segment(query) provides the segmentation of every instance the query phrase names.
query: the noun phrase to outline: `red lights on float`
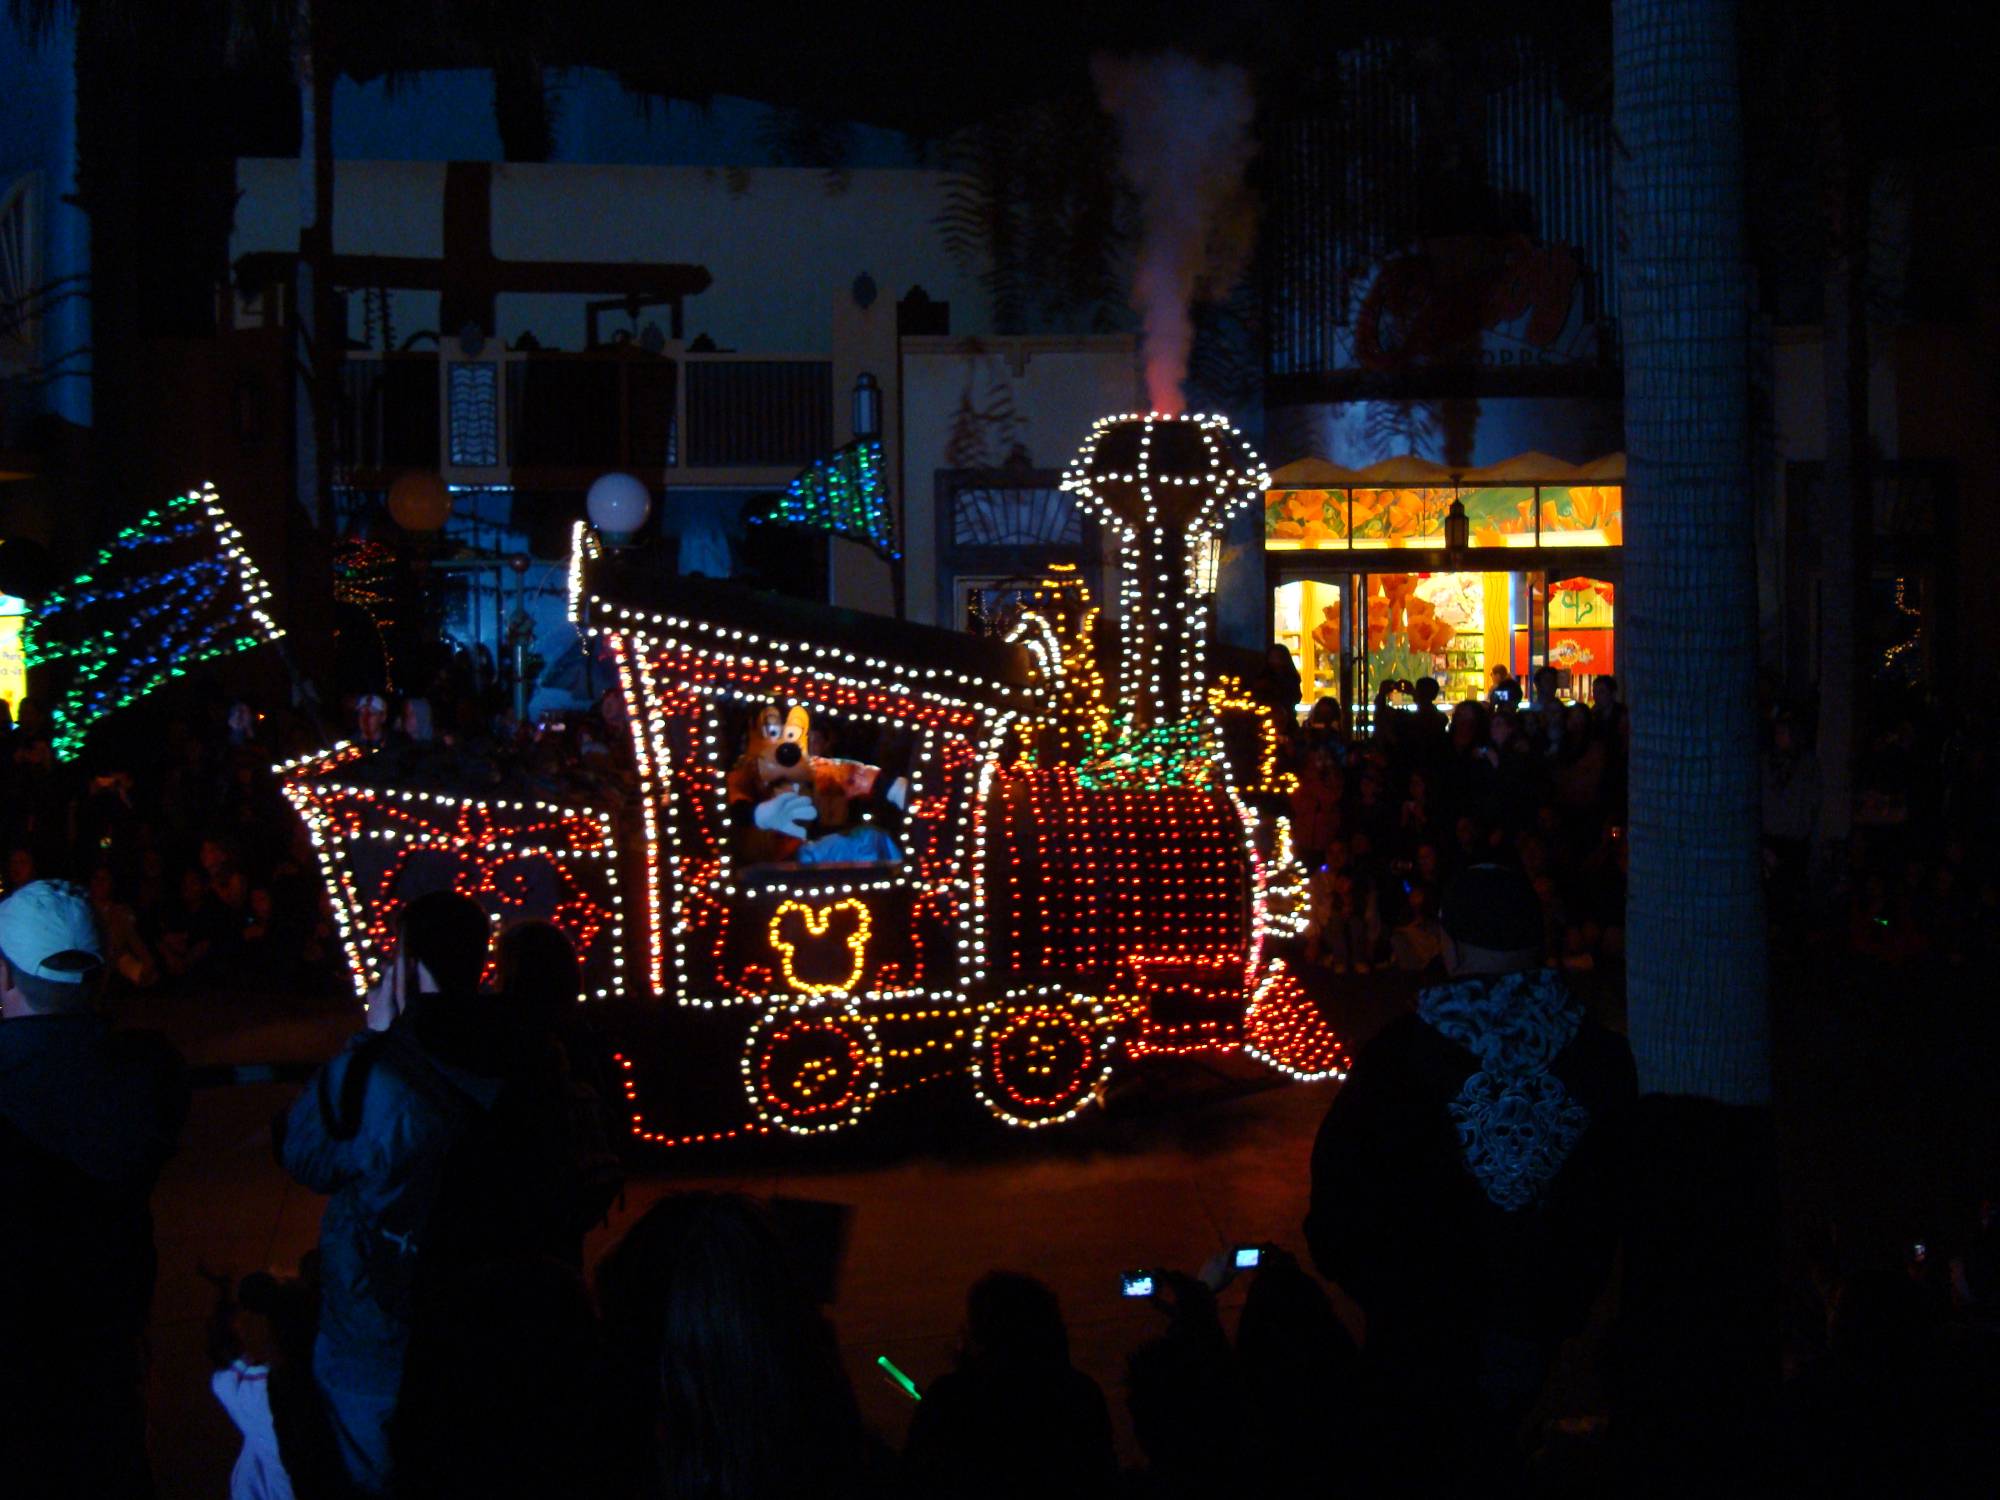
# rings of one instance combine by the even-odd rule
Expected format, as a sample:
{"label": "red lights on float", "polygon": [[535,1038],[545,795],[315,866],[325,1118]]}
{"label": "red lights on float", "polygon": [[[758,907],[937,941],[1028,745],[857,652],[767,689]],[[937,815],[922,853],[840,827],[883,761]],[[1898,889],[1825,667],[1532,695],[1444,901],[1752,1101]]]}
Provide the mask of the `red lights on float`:
{"label": "red lights on float", "polygon": [[[1285,818],[1259,815],[1245,798],[1283,791],[1267,716],[1233,769],[1224,728],[1263,711],[1233,682],[1208,683],[1203,667],[1222,522],[1262,486],[1263,468],[1224,419],[1151,417],[1099,423],[1067,482],[1116,532],[1121,545],[1119,675],[1114,695],[1098,674],[1092,645],[1101,619],[1073,569],[1057,569],[1030,591],[1006,642],[787,606],[789,629],[746,592],[701,580],[646,581],[578,524],[568,573],[571,618],[607,639],[631,725],[638,797],[620,816],[639,917],[627,935],[615,889],[618,839],[608,812],[370,789],[356,783],[351,746],[280,769],[320,851],[359,986],[372,974],[390,908],[419,860],[449,860],[454,882],[497,910],[523,898],[522,861],[600,962],[600,1023],[612,1033],[633,1135],[648,1144],[679,1145],[844,1129],[902,1090],[959,1077],[1002,1123],[1035,1130],[1066,1122],[1094,1104],[1122,1057],[1237,1050],[1299,1079],[1335,1077],[1347,1064],[1339,1042],[1267,944],[1297,931],[1306,889]],[[773,702],[894,752],[909,787],[891,862],[751,865],[732,829],[728,782],[744,723]],[[718,1048],[736,1051],[735,1112],[702,1119],[667,1075]]]}
{"label": "red lights on float", "polygon": [[399,788],[366,780],[367,751],[344,743],[333,750],[276,767],[284,794],[305,822],[322,874],[357,995],[364,995],[381,977],[383,960],[392,948],[394,915],[407,900],[433,890],[451,889],[475,899],[497,924],[528,918],[547,919],[566,933],[579,955],[587,996],[605,999],[623,990],[624,937],[613,818],[600,808],[494,797],[473,798]]}

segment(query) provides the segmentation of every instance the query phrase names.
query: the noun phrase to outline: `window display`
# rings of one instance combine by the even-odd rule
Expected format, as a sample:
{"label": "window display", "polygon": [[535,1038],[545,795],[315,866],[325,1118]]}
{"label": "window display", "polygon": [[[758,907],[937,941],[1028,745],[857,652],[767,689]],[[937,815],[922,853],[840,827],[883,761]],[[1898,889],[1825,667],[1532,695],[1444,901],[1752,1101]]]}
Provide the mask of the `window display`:
{"label": "window display", "polygon": [[[1339,697],[1365,725],[1369,703],[1382,684],[1430,677],[1439,682],[1445,702],[1489,698],[1498,668],[1525,682],[1541,664],[1557,668],[1562,698],[1588,700],[1592,679],[1615,672],[1614,584],[1582,576],[1556,578],[1535,570],[1343,574],[1340,579],[1293,579],[1273,587],[1272,639],[1292,653],[1304,685],[1306,706],[1324,696]],[[1342,606],[1348,598],[1356,602],[1351,620]]]}
{"label": "window display", "polygon": [[[1534,451],[1481,468],[1457,470],[1407,454],[1356,470],[1311,456],[1274,470],[1264,498],[1264,535],[1273,637],[1297,662],[1307,701],[1336,694],[1362,727],[1381,683],[1436,679],[1447,702],[1489,698],[1499,672],[1527,680],[1542,665],[1557,669],[1562,697],[1588,697],[1593,678],[1615,672],[1612,600],[1618,569],[1615,554],[1574,555],[1572,548],[1616,549],[1622,545],[1624,456],[1616,453],[1580,466]],[[1447,552],[1444,525],[1454,503],[1464,508],[1466,531],[1459,550]],[[1388,571],[1450,563],[1457,571]]]}
{"label": "window display", "polygon": [[[1588,702],[1590,682],[1595,677],[1615,674],[1613,613],[1615,590],[1613,584],[1584,576],[1551,581],[1548,587],[1546,661],[1563,675],[1564,695]],[[1525,662],[1525,649],[1517,649],[1517,655]]]}
{"label": "window display", "polygon": [[5,701],[10,720],[18,710],[21,700],[27,696],[27,689],[22,637],[26,614],[25,601],[0,593],[0,701]]}
{"label": "window display", "polygon": [[1443,547],[1444,521],[1455,494],[1450,488],[1410,488],[1406,489],[1356,489],[1351,491],[1350,530],[1351,543],[1356,549],[1406,547]]}
{"label": "window display", "polygon": [[1542,546],[1617,546],[1622,544],[1622,485],[1578,485],[1574,486],[1544,486],[1539,489],[1540,512],[1539,525]]}
{"label": "window display", "polygon": [[[1440,466],[1413,459],[1391,460],[1359,473],[1309,459],[1275,472],[1264,498],[1266,552],[1444,547],[1444,521],[1454,500],[1465,508],[1472,548],[1601,547],[1622,545],[1622,454],[1579,467],[1535,453],[1499,464],[1450,475],[1450,484],[1426,483],[1420,476],[1446,474]],[[1416,483],[1381,484],[1390,469]],[[1289,470],[1300,477],[1296,487],[1285,482]],[[1335,475],[1354,482],[1329,483]]]}
{"label": "window display", "polygon": [[1343,591],[1341,585],[1307,578],[1282,585],[1275,591],[1274,640],[1292,654],[1304,691],[1303,711],[1323,696],[1343,697],[1344,648]]}

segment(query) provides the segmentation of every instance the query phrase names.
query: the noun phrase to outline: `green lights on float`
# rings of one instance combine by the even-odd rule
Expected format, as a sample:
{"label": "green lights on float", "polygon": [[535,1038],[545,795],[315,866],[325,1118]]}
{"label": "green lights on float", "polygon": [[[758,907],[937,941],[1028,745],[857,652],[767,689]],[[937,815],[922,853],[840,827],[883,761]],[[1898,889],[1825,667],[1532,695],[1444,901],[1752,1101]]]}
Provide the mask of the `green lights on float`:
{"label": "green lights on float", "polygon": [[797,526],[832,533],[864,543],[890,561],[900,557],[895,515],[886,484],[883,447],[879,438],[859,438],[812,465],[796,477],[768,514],[754,518],[766,524]]}
{"label": "green lights on float", "polygon": [[212,485],[174,498],[118,532],[85,573],[40,604],[26,633],[24,656],[28,670],[68,668],[66,680],[53,695],[51,745],[59,759],[75,758],[98,721],[150,694],[199,663],[261,646],[284,635],[267,612],[271,592],[222,508]]}

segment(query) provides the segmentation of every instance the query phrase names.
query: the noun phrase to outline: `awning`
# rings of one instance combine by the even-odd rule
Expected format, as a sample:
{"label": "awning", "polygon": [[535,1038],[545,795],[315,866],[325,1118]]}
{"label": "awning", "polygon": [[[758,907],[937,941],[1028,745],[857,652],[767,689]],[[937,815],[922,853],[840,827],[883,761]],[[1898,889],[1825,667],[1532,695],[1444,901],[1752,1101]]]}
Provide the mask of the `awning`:
{"label": "awning", "polygon": [[1546,454],[1532,450],[1494,464],[1464,471],[1458,476],[1461,486],[1547,484],[1578,483],[1581,471],[1577,466]]}
{"label": "awning", "polygon": [[1272,471],[1269,486],[1272,490],[1360,488],[1476,488],[1484,486],[1623,484],[1627,460],[1623,452],[1614,452],[1579,465],[1532,450],[1489,465],[1455,471],[1442,464],[1411,454],[1389,457],[1357,471],[1318,457],[1303,457]]}
{"label": "awning", "polygon": [[1412,454],[1380,460],[1357,472],[1353,482],[1356,487],[1377,488],[1439,488],[1451,486],[1454,481],[1452,471],[1445,466]]}
{"label": "awning", "polygon": [[1365,482],[1357,471],[1314,457],[1306,457],[1271,472],[1268,487],[1272,489],[1313,489],[1346,488]]}

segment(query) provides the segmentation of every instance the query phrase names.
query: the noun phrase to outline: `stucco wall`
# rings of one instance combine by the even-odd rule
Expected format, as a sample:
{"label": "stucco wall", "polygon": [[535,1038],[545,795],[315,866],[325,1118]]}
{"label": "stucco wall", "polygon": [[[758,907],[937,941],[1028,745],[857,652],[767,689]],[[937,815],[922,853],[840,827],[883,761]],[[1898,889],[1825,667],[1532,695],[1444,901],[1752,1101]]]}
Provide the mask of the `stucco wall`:
{"label": "stucco wall", "polygon": [[[1069,463],[1096,418],[1133,409],[1143,401],[1135,339],[1119,336],[1082,338],[967,339],[911,338],[902,341],[903,418],[907,435],[900,483],[907,498],[907,543],[912,583],[909,606],[912,618],[935,623],[937,552],[936,477],[945,468],[1000,466],[1012,444],[1021,444],[1031,467],[1060,470]],[[989,411],[1004,390],[1019,421],[975,424],[976,441],[951,452],[962,404]]]}
{"label": "stucco wall", "polygon": [[[857,170],[836,191],[826,173],[809,169],[547,164],[499,164],[494,167],[491,248],[501,259],[689,263],[708,267],[714,284],[686,304],[686,335],[708,334],[722,347],[765,353],[830,354],[832,294],[866,271],[890,303],[919,283],[932,297],[952,303],[953,332],[981,333],[990,326],[980,279],[949,256],[936,224],[944,205],[946,175],[934,170]],[[336,173],[334,240],[336,252],[435,257],[443,251],[442,209],[445,163],[441,161],[343,161]],[[245,158],[237,163],[239,202],[231,256],[297,247],[297,164],[293,159]],[[499,336],[511,343],[530,330],[545,348],[579,349],[585,342],[584,296],[502,295],[496,310]],[[437,326],[436,294],[400,292],[392,304],[397,336]],[[639,321],[665,321],[664,311],[642,313]],[[605,331],[626,326],[622,318],[605,321]]]}

